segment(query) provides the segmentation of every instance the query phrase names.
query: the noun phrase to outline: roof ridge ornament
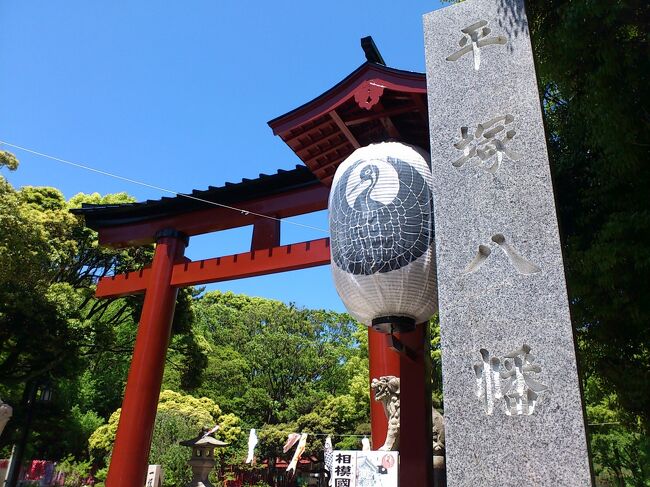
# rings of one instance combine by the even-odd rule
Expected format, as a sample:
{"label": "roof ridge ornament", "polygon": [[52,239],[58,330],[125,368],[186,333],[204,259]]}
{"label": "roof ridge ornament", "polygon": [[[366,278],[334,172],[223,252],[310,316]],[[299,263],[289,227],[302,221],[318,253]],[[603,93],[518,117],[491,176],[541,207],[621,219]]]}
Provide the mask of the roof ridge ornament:
{"label": "roof ridge ornament", "polygon": [[367,36],[360,39],[361,46],[365,54],[366,60],[369,62],[386,66],[386,64],[373,39],[372,36]]}

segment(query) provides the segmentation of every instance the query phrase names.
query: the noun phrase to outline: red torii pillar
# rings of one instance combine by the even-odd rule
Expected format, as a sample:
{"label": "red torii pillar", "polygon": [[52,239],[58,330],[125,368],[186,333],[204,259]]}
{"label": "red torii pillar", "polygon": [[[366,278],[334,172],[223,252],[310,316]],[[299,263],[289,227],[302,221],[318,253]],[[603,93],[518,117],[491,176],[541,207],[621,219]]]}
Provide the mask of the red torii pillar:
{"label": "red torii pillar", "polygon": [[[373,329],[369,327],[368,332],[369,381],[382,376],[393,376],[400,377],[400,355],[389,348],[388,343],[389,336]],[[377,450],[384,444],[387,434],[387,419],[381,402],[374,400],[374,395],[371,389],[370,396],[370,405],[372,449]]]}
{"label": "red torii pillar", "polygon": [[181,260],[188,242],[188,236],[174,230],[164,230],[156,234],[156,247],[151,269],[151,278],[147,287],[139,325],[116,437],[106,483],[107,487],[141,487],[145,484],[149,453],[168,344],[170,336],[178,289],[171,286],[171,278],[174,264]]}
{"label": "red torii pillar", "polygon": [[[393,348],[393,336],[368,328],[369,374],[370,380],[387,375],[400,377],[400,442],[399,449],[400,457],[399,478],[400,486],[409,487],[413,486],[424,487],[433,486],[433,455],[431,437],[432,426],[431,383],[431,368],[429,350],[429,323],[418,324],[414,331],[395,335],[402,348],[399,352]],[[373,399],[371,391],[371,426],[373,451],[378,449],[385,443],[388,423],[381,403]]]}
{"label": "red torii pillar", "polygon": [[399,480],[401,487],[422,486],[433,486],[432,406],[431,401],[431,369],[429,349],[430,336],[428,322],[416,326],[414,331],[400,334],[400,340],[409,353],[400,353],[400,462]]}

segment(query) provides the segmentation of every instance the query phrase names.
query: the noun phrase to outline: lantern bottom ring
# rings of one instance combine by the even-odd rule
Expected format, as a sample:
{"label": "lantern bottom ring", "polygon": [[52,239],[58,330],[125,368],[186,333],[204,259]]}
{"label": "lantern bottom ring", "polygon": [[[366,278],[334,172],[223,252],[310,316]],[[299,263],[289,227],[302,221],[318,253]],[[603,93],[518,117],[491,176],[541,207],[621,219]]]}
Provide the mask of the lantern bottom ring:
{"label": "lantern bottom ring", "polygon": [[390,334],[397,332],[410,332],[415,330],[416,323],[412,317],[404,316],[396,316],[388,315],[390,316],[377,317],[372,320],[372,328],[380,332]]}

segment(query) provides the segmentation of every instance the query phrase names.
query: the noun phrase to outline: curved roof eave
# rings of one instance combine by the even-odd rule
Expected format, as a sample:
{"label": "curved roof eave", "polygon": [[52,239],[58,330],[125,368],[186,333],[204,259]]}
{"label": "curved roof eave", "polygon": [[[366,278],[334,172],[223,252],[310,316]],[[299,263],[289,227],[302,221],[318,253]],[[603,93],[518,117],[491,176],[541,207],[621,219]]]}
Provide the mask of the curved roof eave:
{"label": "curved roof eave", "polygon": [[426,93],[426,78],[424,73],[402,70],[385,66],[377,63],[365,62],[345,78],[328,90],[310,101],[268,122],[275,135],[280,135],[292,129],[333,110],[350,98],[359,87],[366,81],[381,81],[382,87],[397,91],[409,93]]}

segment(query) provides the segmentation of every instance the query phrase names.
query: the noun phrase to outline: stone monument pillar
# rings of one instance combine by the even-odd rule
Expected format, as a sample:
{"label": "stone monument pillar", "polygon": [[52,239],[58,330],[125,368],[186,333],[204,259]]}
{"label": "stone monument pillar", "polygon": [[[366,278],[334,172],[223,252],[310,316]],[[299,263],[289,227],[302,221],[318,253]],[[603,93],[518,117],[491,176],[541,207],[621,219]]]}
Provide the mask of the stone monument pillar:
{"label": "stone monument pillar", "polygon": [[448,486],[589,486],[591,482],[583,413],[548,156],[526,15],[522,0],[469,0],[428,14],[424,16],[435,216],[436,246],[442,350],[447,479]]}

